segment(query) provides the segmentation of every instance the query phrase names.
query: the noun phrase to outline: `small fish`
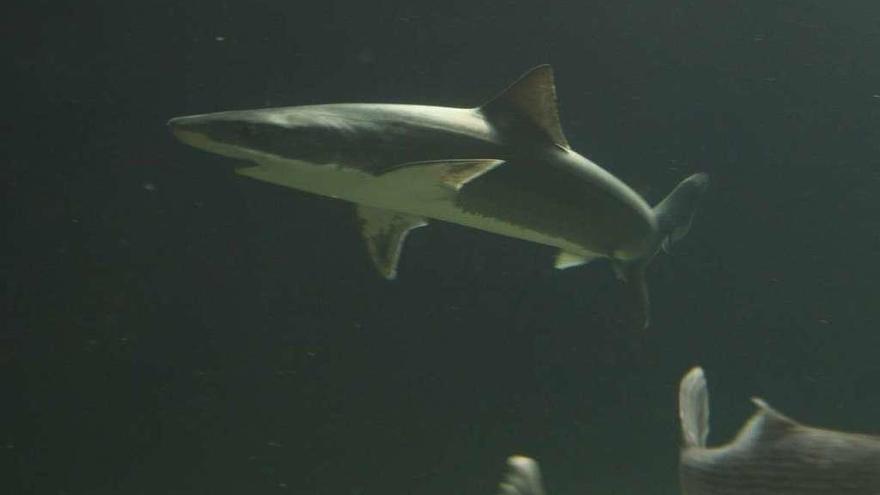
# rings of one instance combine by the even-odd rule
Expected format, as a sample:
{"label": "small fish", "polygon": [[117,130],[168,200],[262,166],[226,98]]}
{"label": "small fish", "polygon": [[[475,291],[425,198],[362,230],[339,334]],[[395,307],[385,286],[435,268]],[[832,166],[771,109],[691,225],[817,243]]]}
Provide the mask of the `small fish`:
{"label": "small fish", "polygon": [[168,122],[175,136],[184,143],[206,151],[251,163],[236,171],[248,177],[302,191],[353,202],[370,257],[380,273],[389,280],[395,278],[404,240],[409,232],[435,219],[558,248],[555,266],[561,269],[585,264],[595,259],[610,259],[620,279],[627,280],[635,319],[644,327],[648,322],[648,294],[643,276],[647,265],[659,250],[667,250],[689,232],[693,215],[710,179],[702,172],[686,178],[663,200],[653,208],[629,186],[570,147],[559,120],[552,69],[545,65],[533,69],[496,97],[478,107],[466,108],[396,104],[331,104],[219,112],[174,118]]}
{"label": "small fish", "polygon": [[880,495],[880,436],[840,432],[803,425],[783,415],[758,398],[752,399],[758,410],[742,428],[732,442],[719,447],[706,447],[709,428],[709,412],[707,384],[702,369],[697,367],[686,374],[679,385],[679,410],[684,444],[680,457],[680,480],[683,495]]}

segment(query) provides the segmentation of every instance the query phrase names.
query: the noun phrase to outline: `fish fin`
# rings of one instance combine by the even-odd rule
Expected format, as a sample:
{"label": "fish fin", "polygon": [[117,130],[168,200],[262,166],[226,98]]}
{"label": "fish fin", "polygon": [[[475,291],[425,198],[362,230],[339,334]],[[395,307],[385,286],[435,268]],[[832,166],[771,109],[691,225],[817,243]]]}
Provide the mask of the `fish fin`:
{"label": "fish fin", "polygon": [[569,145],[563,133],[559,117],[553,71],[551,65],[542,65],[532,69],[497,96],[479,108],[493,124],[520,137],[538,132],[554,143],[567,149]]}
{"label": "fish fin", "polygon": [[759,408],[740,430],[736,437],[734,443],[744,442],[743,443],[765,444],[772,443],[787,435],[792,429],[801,426],[797,422],[778,412],[763,400],[759,398],[752,398],[752,402]]}
{"label": "fish fin", "polygon": [[788,417],[772,407],[764,400],[758,397],[752,397],[751,400],[758,408],[757,414],[764,416],[764,425],[765,429],[774,430],[788,429],[800,426],[800,423]]}
{"label": "fish fin", "polygon": [[499,487],[498,495],[544,495],[544,488],[542,483],[540,469],[538,463],[534,460],[530,458],[522,456],[512,456],[507,459],[507,469],[505,473],[504,478]]}
{"label": "fish fin", "polygon": [[[690,176],[679,183],[673,191],[654,208],[654,212],[663,249],[668,252],[674,243],[684,237],[689,231],[694,213],[699,201],[709,184],[709,176],[703,172]],[[630,298],[637,302],[632,318],[641,322],[643,328],[647,328],[650,322],[650,300],[645,278],[645,269],[656,253],[652,253],[648,256],[635,260],[615,260],[613,267],[618,279],[625,281],[631,293]]]}
{"label": "fish fin", "polygon": [[690,229],[696,209],[709,184],[709,175],[704,173],[698,173],[688,177],[682,181],[658,204],[653,208],[658,222],[658,230],[662,238],[661,246],[665,252],[670,253],[673,245],[687,235]]}
{"label": "fish fin", "polygon": [[565,269],[586,264],[602,256],[598,255],[579,255],[560,250],[557,254],[554,263],[554,267],[557,269]]}
{"label": "fish fin", "polygon": [[627,296],[632,305],[631,310],[628,314],[633,323],[642,329],[646,329],[650,324],[650,297],[645,276],[647,264],[644,260],[626,261],[614,260],[612,264],[617,279],[624,282],[627,292]]}
{"label": "fish fin", "polygon": [[457,192],[469,182],[485,174],[504,163],[504,160],[492,159],[449,159],[412,162],[397,165],[379,176],[387,181],[405,182],[410,190],[425,186],[433,187],[439,184],[448,191]]}
{"label": "fish fin", "polygon": [[705,447],[709,429],[709,400],[707,384],[702,368],[694,367],[682,378],[679,388],[679,414],[685,447]]}
{"label": "fish fin", "polygon": [[783,414],[769,405],[766,401],[758,397],[752,397],[751,400],[754,405],[758,408],[757,414],[763,415],[771,421],[780,425],[797,426],[800,424],[799,423]]}
{"label": "fish fin", "polygon": [[420,217],[362,205],[357,205],[356,210],[360,223],[362,234],[366,242],[368,251],[373,263],[382,276],[389,280],[396,278],[397,266],[405,239],[410,230],[427,225],[427,221]]}

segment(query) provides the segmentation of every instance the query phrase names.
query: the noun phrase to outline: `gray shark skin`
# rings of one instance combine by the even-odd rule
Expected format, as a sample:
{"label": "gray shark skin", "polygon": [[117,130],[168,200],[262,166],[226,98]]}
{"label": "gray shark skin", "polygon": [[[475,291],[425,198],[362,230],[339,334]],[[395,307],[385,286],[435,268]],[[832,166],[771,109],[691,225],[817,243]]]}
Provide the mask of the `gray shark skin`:
{"label": "gray shark skin", "polygon": [[539,65],[491,101],[475,109],[395,104],[333,104],[231,111],[174,118],[168,124],[180,141],[202,150],[251,163],[236,172],[256,179],[354,203],[371,259],[385,278],[395,278],[402,245],[409,231],[435,219],[559,248],[556,265],[560,269],[583,264],[595,258],[610,258],[620,277],[631,283],[636,304],[635,319],[648,326],[648,297],[643,278],[646,265],[661,248],[668,248],[687,233],[697,204],[708,184],[706,174],[696,174],[686,179],[654,209],[620,180],[570,148],[559,123],[552,68]]}
{"label": "gray shark skin", "polygon": [[708,391],[702,368],[694,368],[682,379],[679,394],[679,412],[684,440],[680,458],[680,479],[683,495],[880,495],[880,436],[840,432],[803,425],[777,412],[761,399],[752,398],[758,410],[730,443],[717,447],[706,447],[709,426]]}

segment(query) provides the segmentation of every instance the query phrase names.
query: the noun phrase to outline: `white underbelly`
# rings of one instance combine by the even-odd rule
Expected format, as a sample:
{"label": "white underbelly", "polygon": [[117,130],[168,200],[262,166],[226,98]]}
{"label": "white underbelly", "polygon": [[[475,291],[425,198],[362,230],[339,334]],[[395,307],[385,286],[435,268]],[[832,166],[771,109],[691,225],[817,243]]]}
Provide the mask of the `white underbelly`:
{"label": "white underbelly", "polygon": [[510,237],[556,247],[573,254],[595,256],[592,252],[567,240],[500,219],[461,210],[454,202],[456,191],[429,178],[419,177],[417,168],[407,173],[390,173],[377,176],[356,170],[329,164],[316,165],[296,160],[261,160],[261,165],[239,169],[238,174],[295,189],[373,207],[396,211],[449,222]]}

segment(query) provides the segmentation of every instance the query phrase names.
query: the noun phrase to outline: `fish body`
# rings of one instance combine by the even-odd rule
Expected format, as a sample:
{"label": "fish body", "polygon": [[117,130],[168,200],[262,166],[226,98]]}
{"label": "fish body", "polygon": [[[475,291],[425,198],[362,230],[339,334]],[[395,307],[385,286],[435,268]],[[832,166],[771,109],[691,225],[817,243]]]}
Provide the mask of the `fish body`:
{"label": "fish body", "polygon": [[236,172],[255,179],[354,203],[371,259],[383,277],[394,278],[406,234],[434,219],[559,248],[556,266],[562,268],[583,264],[597,258],[612,259],[620,276],[635,285],[640,317],[647,323],[647,294],[643,278],[644,267],[661,247],[668,247],[687,233],[696,205],[709,181],[704,173],[687,178],[655,208],[615,176],[570,148],[560,126],[551,67],[538,66],[488,103],[471,109],[418,105],[357,103],[316,105],[222,112],[174,118],[168,122],[178,140],[200,149],[251,163]]}
{"label": "fish body", "polygon": [[778,412],[761,399],[752,399],[758,409],[730,443],[716,447],[706,447],[706,439],[709,431],[708,392],[703,370],[694,367],[683,379],[680,387],[679,408],[684,445],[681,451],[679,473],[683,495],[880,495],[880,436],[843,432],[804,425]]}

